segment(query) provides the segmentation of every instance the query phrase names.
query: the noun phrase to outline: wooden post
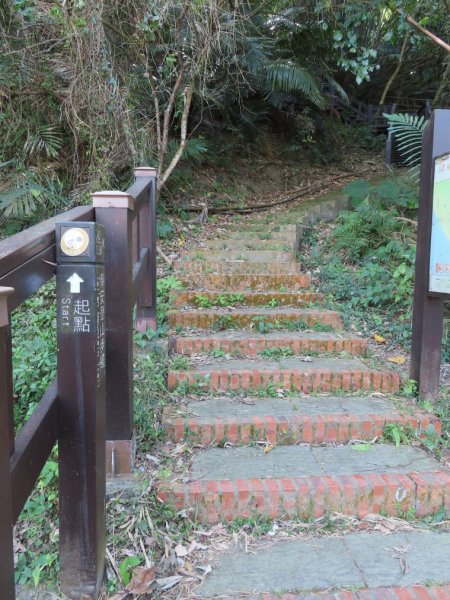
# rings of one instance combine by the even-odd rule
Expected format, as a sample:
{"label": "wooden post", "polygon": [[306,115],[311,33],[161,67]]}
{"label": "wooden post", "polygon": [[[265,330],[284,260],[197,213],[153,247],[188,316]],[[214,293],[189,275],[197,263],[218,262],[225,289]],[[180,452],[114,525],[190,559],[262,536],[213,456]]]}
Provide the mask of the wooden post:
{"label": "wooden post", "polygon": [[15,600],[14,569],[12,501],[11,490],[10,461],[12,444],[11,431],[12,383],[11,339],[7,298],[14,290],[13,288],[0,287],[0,430],[0,549],[0,587],[2,600]]}
{"label": "wooden post", "polygon": [[148,327],[156,330],[157,326],[156,314],[157,278],[156,264],[157,252],[156,209],[156,168],[142,167],[135,169],[135,179],[146,178],[149,182],[148,200],[141,211],[140,226],[140,246],[149,249],[149,256],[148,271],[140,290],[137,304],[136,327],[137,331],[144,332]]}
{"label": "wooden post", "polygon": [[57,223],[56,230],[57,258],[57,276],[58,410],[60,544],[60,577],[63,594],[75,600],[97,599],[103,582],[105,559],[105,311],[105,276],[103,263],[104,249],[103,227],[93,223]]}
{"label": "wooden post", "polygon": [[418,383],[419,397],[433,401],[438,397],[442,344],[444,300],[448,295],[430,293],[430,260],[435,162],[438,157],[450,152],[450,110],[435,110],[425,131],[423,139],[417,244],[413,318],[410,377]]}
{"label": "wooden post", "polygon": [[133,308],[132,279],[133,259],[132,236],[132,220],[134,208],[134,198],[128,194],[120,192],[101,192],[92,195],[96,218],[96,222],[104,226],[105,234],[105,272],[107,305],[106,310],[106,362],[107,366],[106,389],[106,462],[108,475],[132,474],[134,467],[133,410]]}

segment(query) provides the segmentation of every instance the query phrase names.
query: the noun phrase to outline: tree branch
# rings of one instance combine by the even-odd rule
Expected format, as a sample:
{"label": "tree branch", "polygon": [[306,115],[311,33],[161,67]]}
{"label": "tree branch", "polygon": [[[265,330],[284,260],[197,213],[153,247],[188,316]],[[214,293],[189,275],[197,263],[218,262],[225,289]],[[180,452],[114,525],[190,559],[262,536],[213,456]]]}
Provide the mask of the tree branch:
{"label": "tree branch", "polygon": [[[412,17],[406,15],[406,21],[411,25],[417,30],[425,35],[430,39],[436,44],[443,48],[450,53],[450,45],[415,21]],[[405,16],[398,8],[397,11],[401,16]]]}
{"label": "tree branch", "polygon": [[167,168],[164,172],[159,181],[159,185],[163,186],[172,173],[179,161],[185,149],[187,136],[187,125],[194,89],[193,81],[184,91],[185,97],[185,101],[181,121],[181,125],[180,144],[172,160]]}

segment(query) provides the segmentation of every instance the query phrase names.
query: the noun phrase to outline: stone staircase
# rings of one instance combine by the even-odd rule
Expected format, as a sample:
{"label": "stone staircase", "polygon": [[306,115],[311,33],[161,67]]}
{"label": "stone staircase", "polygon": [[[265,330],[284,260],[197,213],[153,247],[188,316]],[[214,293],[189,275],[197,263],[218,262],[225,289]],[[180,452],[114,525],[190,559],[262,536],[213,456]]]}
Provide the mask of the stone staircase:
{"label": "stone staircase", "polygon": [[380,365],[367,355],[367,340],[344,330],[341,315],[325,308],[323,296],[312,288],[311,275],[302,271],[296,255],[301,229],[295,225],[255,225],[230,232],[227,239],[213,241],[197,251],[187,252],[177,264],[178,276],[186,286],[177,296],[170,312],[172,366],[168,375],[168,387],[179,401],[165,409],[163,420],[169,441],[196,446],[188,472],[176,473],[158,485],[159,500],[173,504],[177,510],[189,509],[191,517],[208,524],[238,518],[313,519],[332,512],[363,518],[369,514],[422,517],[450,507],[450,476],[443,466],[419,446],[380,443],[387,425],[413,430],[417,435],[440,434],[440,420],[406,400],[392,397],[399,391],[399,375],[393,368]]}

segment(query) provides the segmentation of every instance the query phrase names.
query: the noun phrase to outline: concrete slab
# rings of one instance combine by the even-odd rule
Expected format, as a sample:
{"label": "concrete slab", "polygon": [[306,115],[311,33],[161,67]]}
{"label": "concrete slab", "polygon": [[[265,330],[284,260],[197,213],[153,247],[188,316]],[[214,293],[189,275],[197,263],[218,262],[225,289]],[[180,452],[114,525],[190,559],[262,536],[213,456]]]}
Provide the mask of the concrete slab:
{"label": "concrete slab", "polygon": [[350,555],[345,550],[341,539],[328,539],[306,541],[302,544],[291,542],[277,544],[269,551],[263,551],[256,554],[239,554],[221,557],[220,566],[196,592],[203,597],[242,592],[279,592],[298,589],[317,589],[348,584],[349,585],[360,585],[361,576]]}
{"label": "concrete slab", "polygon": [[204,480],[274,478],[314,476],[323,476],[383,473],[393,472],[400,473],[408,473],[418,471],[438,471],[442,469],[441,464],[420,448],[415,447],[375,444],[366,451],[361,451],[350,446],[328,447],[290,446],[280,446],[265,454],[261,448],[249,447],[223,449],[219,448],[211,448],[204,452],[196,455],[193,460],[191,474],[192,480]]}
{"label": "concrete slab", "polygon": [[195,401],[180,409],[181,414],[198,417],[198,421],[209,420],[213,417],[238,417],[291,416],[295,415],[299,417],[304,416],[312,417],[320,415],[352,415],[356,416],[371,415],[400,414],[387,401],[377,398],[353,397],[341,397],[331,398],[317,397],[300,399],[292,398],[256,398],[249,403],[249,399],[244,403],[229,397],[220,398],[211,398],[206,401]]}
{"label": "concrete slab", "polygon": [[406,473],[422,471],[434,471],[441,470],[440,463],[423,450],[417,447],[404,445],[397,447],[393,445],[375,444],[362,451],[349,446],[311,448],[311,451],[324,475],[341,475],[355,473],[365,474],[394,472],[399,473]]}
{"label": "concrete slab", "polygon": [[280,261],[286,263],[291,262],[297,264],[294,251],[276,251],[260,249],[261,250],[248,250],[244,249],[240,250],[221,250],[199,249],[197,250],[191,250],[183,253],[183,257],[192,260],[221,261],[244,261],[261,263],[274,262]]}
{"label": "concrete slab", "polygon": [[[280,541],[254,553],[237,552],[221,556],[216,568],[208,578],[196,591],[198,597],[209,598],[241,593],[262,593],[301,592],[342,589],[351,589],[395,585],[404,586],[417,584],[442,583],[450,581],[450,533],[436,533],[419,531],[384,535],[377,533],[355,533],[347,535],[296,541]],[[400,556],[405,560],[406,568],[402,567]]]}
{"label": "concrete slab", "polygon": [[192,366],[191,371],[210,371],[227,369],[228,370],[240,370],[244,369],[249,370],[257,368],[260,370],[290,370],[294,369],[303,372],[309,372],[317,370],[348,371],[371,371],[362,361],[355,359],[333,358],[314,358],[306,363],[298,358],[283,358],[279,360],[264,360],[258,357],[254,360],[248,359],[219,360],[202,363],[196,366]]}

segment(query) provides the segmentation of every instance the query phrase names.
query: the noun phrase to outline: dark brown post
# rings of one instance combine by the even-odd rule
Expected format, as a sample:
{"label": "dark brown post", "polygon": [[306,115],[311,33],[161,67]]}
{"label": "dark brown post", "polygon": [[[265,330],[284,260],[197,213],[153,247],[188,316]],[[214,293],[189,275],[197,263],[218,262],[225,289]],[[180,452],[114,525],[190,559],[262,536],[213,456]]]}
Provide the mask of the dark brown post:
{"label": "dark brown post", "polygon": [[107,304],[106,311],[106,360],[107,368],[106,391],[106,459],[107,473],[112,475],[132,473],[134,466],[133,409],[133,308],[132,277],[133,261],[132,238],[132,220],[134,208],[134,198],[123,192],[101,192],[93,195],[93,204],[96,216],[96,222],[103,225],[105,229],[105,271]]}
{"label": "dark brown post", "polygon": [[424,133],[422,148],[422,158],[416,262],[411,360],[410,377],[418,383],[420,397],[430,400],[435,400],[439,393],[439,381],[442,345],[444,297],[438,294],[430,294],[429,290],[430,276],[430,257],[434,176],[435,162],[436,158],[450,151],[450,110],[435,110]]}
{"label": "dark brown post", "polygon": [[96,223],[61,223],[56,225],[57,267],[58,414],[60,547],[60,577],[62,592],[74,600],[97,598],[103,582],[105,558],[105,299],[104,244],[103,228]]}
{"label": "dark brown post", "polygon": [[156,330],[157,326],[156,316],[157,276],[156,268],[157,248],[156,217],[156,188],[157,184],[156,173],[156,168],[145,167],[135,168],[135,175],[136,179],[143,179],[149,181],[148,200],[141,210],[140,217],[140,247],[149,249],[149,259],[148,272],[143,281],[138,297],[136,319],[136,329],[143,333],[148,327]]}
{"label": "dark brown post", "polygon": [[13,534],[12,502],[11,493],[10,460],[12,444],[11,431],[12,383],[11,341],[7,296],[14,292],[13,288],[0,287],[0,483],[0,587],[2,600],[14,600],[15,596],[14,573]]}

